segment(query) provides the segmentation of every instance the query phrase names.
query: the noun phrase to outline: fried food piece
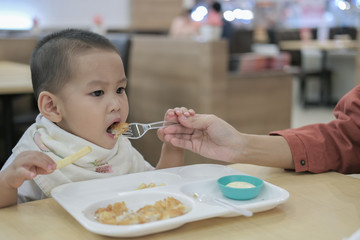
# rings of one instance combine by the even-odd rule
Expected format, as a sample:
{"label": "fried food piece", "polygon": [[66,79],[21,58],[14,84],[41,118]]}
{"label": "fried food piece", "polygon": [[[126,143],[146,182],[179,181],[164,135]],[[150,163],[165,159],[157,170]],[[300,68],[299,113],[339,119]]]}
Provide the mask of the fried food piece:
{"label": "fried food piece", "polygon": [[147,184],[145,183],[141,183],[136,190],[145,189],[147,188]]}
{"label": "fried food piece", "polygon": [[159,186],[163,186],[167,185],[163,183],[161,184],[156,185],[156,184],[152,182],[148,184],[144,183],[142,183],[138,186],[136,190],[144,189],[148,188],[151,188]]}
{"label": "fried food piece", "polygon": [[130,225],[139,224],[140,222],[139,218],[137,214],[133,212],[129,212],[131,213],[126,213],[117,217],[117,225]]}
{"label": "fried food piece", "polygon": [[113,212],[105,211],[100,213],[96,216],[98,221],[102,223],[108,224],[111,225],[117,225],[117,217],[115,213]]}
{"label": "fried food piece", "polygon": [[158,211],[158,209],[151,205],[146,205],[145,207],[141,208],[136,212],[139,217],[139,222],[141,223],[145,223],[157,221],[162,218],[161,217],[162,213]]}
{"label": "fried food piece", "polygon": [[121,122],[114,124],[110,127],[110,132],[116,136],[113,137],[117,138],[121,135],[128,130],[129,126],[129,123]]}
{"label": "fried food piece", "polygon": [[110,204],[105,208],[100,208],[96,210],[95,215],[98,221],[102,223],[114,225],[118,224],[117,217],[124,214],[128,212],[128,209],[125,203],[126,202],[117,202],[112,205]]}
{"label": "fried food piece", "polygon": [[172,197],[168,197],[162,200],[156,201],[154,205],[146,205],[135,212],[129,212],[128,208],[124,202],[119,202],[112,204],[114,205],[109,204],[106,208],[101,208],[97,209],[95,213],[96,219],[100,222],[105,224],[118,225],[125,225],[142,224],[162,220],[175,217],[180,216],[186,213],[186,208],[184,204],[180,201]]}
{"label": "fried food piece", "polygon": [[162,214],[160,220],[171,218],[178,216],[183,215],[186,209],[184,204],[178,200],[172,197],[169,197],[161,201],[157,201],[154,205],[155,208],[159,210]]}
{"label": "fried food piece", "polygon": [[121,215],[126,212],[128,212],[128,209],[125,203],[126,202],[121,201],[123,202],[117,202],[113,204],[113,211],[114,211],[116,215]]}

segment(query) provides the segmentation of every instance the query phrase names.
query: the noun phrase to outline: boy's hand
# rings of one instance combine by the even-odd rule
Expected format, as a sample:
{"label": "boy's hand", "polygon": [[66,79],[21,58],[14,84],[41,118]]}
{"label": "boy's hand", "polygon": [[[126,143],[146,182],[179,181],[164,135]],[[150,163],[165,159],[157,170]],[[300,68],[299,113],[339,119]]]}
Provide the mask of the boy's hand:
{"label": "boy's hand", "polygon": [[[165,114],[164,120],[167,121],[171,122],[180,123],[179,120],[182,116],[188,117],[193,116],[195,115],[195,111],[192,109],[188,109],[184,107],[177,107],[173,109],[168,109],[166,113]],[[159,130],[158,128],[157,134],[160,140],[164,142],[164,131],[163,133],[164,128],[160,128]]]}
{"label": "boy's hand", "polygon": [[22,185],[24,181],[33,179],[35,177],[39,174],[48,174],[53,172],[56,168],[56,163],[49,157],[45,154],[40,152],[32,151],[26,151],[19,154],[14,160],[7,168],[3,170],[2,174],[7,185],[12,188],[17,189]]}
{"label": "boy's hand", "polygon": [[[165,142],[164,139],[165,133],[164,135],[164,130],[168,128],[178,127],[182,128],[180,124],[178,125],[172,125],[158,129],[157,133],[160,140],[163,141],[162,149],[160,159],[156,167],[158,169],[173,167],[176,167],[184,165],[184,149],[176,146],[169,142],[170,141]],[[180,123],[180,119],[194,116],[195,114],[194,110],[185,108],[185,107],[170,109],[166,112],[164,120],[169,122]]]}

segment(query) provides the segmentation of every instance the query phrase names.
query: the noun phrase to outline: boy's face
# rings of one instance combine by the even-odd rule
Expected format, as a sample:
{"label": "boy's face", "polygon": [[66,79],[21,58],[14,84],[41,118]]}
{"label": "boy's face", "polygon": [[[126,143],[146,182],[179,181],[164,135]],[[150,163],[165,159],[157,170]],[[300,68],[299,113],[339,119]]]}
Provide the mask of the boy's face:
{"label": "boy's face", "polygon": [[72,69],[72,76],[68,82],[58,94],[60,101],[58,108],[61,114],[62,120],[56,124],[63,129],[69,132],[104,148],[111,149],[116,143],[117,139],[111,134],[107,132],[108,128],[115,122],[126,122],[129,111],[128,100],[125,90],[127,83],[122,61],[119,55],[113,51],[98,49],[93,49],[74,57]]}

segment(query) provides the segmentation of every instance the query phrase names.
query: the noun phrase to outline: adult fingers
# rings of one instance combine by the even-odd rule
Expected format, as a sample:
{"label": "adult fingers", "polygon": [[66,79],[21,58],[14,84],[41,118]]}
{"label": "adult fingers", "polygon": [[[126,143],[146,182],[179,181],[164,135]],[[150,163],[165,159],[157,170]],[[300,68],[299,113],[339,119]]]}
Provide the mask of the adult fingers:
{"label": "adult fingers", "polygon": [[181,125],[171,125],[164,128],[161,128],[161,132],[166,135],[173,134],[193,134],[194,130],[193,128],[188,128]]}
{"label": "adult fingers", "polygon": [[179,118],[179,122],[184,126],[190,128],[196,129],[203,130],[207,129],[216,119],[216,116],[212,115],[204,114],[196,114],[193,116],[189,117],[183,116]]}

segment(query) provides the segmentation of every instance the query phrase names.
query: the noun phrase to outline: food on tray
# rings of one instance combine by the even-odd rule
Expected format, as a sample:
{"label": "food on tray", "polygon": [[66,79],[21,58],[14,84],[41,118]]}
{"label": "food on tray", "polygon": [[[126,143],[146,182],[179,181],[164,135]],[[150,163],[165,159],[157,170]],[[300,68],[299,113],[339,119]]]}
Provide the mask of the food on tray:
{"label": "food on tray", "polygon": [[165,185],[164,183],[156,185],[156,184],[152,182],[148,184],[144,183],[141,183],[136,190],[138,190],[143,189],[156,187],[161,186],[165,186]]}
{"label": "food on tray", "polygon": [[139,209],[135,212],[129,210],[124,202],[117,202],[113,204],[109,204],[106,208],[100,208],[96,210],[95,215],[96,219],[101,223],[115,225],[125,225],[142,224],[171,218],[183,215],[187,212],[185,206],[182,202],[178,200],[173,197],[168,197],[166,198],[155,202],[154,205],[147,205]]}
{"label": "food on tray", "polygon": [[78,160],[86,155],[92,151],[92,149],[88,146],[85,147],[81,149],[77,152],[63,159],[56,162],[57,167],[55,168],[59,169],[68,165]]}
{"label": "food on tray", "polygon": [[117,138],[121,135],[128,130],[129,126],[129,123],[121,122],[114,124],[110,127],[110,132],[116,136],[113,137]]}
{"label": "food on tray", "polygon": [[252,188],[256,186],[252,184],[247,182],[241,181],[233,181],[235,182],[231,182],[226,185],[227,187],[238,188]]}

